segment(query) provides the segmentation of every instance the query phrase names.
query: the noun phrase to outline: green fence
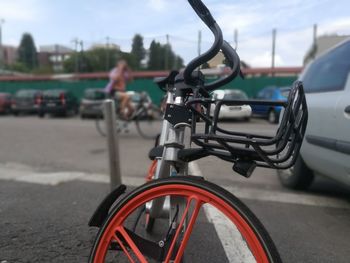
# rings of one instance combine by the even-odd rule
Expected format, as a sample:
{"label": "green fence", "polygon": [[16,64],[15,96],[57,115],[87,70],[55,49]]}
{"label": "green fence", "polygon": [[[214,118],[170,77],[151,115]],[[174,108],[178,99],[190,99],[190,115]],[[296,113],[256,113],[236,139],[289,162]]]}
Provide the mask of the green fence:
{"label": "green fence", "polygon": [[[12,94],[21,89],[35,89],[39,90],[58,89],[71,90],[80,100],[83,96],[84,90],[88,88],[103,88],[107,85],[107,80],[93,80],[58,80],[36,81],[0,81],[0,92],[7,92]],[[296,77],[274,77],[263,76],[259,77],[254,77],[243,79],[237,79],[230,83],[229,83],[222,87],[224,89],[239,89],[245,91],[249,97],[255,96],[258,91],[267,86],[279,86],[279,87],[291,85],[296,79]],[[143,91],[147,91],[155,103],[159,103],[164,93],[154,84],[152,79],[148,78],[144,78],[140,79],[136,79],[126,87],[128,90]]]}

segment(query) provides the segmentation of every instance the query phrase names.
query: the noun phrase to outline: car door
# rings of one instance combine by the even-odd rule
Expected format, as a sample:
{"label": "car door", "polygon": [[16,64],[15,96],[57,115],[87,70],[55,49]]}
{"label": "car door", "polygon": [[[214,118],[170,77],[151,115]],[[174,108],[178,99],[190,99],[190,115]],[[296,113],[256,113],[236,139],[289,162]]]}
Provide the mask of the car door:
{"label": "car door", "polygon": [[342,45],[315,60],[309,67],[301,78],[304,84],[309,112],[309,117],[305,140],[301,152],[303,158],[308,166],[319,173],[323,174],[350,185],[350,175],[349,171],[350,155],[349,147],[350,143],[350,120],[344,112],[347,102],[349,106],[349,94],[345,87],[349,82],[348,78],[350,61],[350,42],[346,45]]}
{"label": "car door", "polygon": [[338,175],[344,177],[340,179],[347,181],[346,182],[350,185],[350,41],[349,44],[349,51],[347,59],[349,63],[347,66],[348,75],[347,73],[347,79],[345,83],[344,90],[343,94],[340,96],[337,102],[335,111],[335,115],[337,126],[335,137],[336,141],[336,148],[338,152],[338,160],[343,166],[344,171],[343,171]]}
{"label": "car door", "polygon": [[[263,105],[251,105],[252,109],[254,114],[263,115],[267,115],[267,111],[268,107]],[[257,94],[256,99],[259,100],[268,100],[271,93],[270,89],[263,89]]]}

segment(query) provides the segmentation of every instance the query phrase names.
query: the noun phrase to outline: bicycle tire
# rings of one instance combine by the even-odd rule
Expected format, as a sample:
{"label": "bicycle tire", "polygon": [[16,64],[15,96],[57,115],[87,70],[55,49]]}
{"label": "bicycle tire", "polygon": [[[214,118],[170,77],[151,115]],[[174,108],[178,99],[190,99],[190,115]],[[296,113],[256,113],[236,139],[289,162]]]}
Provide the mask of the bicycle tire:
{"label": "bicycle tire", "polygon": [[[95,240],[90,256],[89,262],[105,262],[107,254],[113,246],[113,242],[118,243],[121,248],[121,254],[125,253],[124,258],[131,260],[133,255],[140,262],[147,262],[145,255],[150,252],[143,247],[136,247],[134,240],[126,230],[125,224],[128,217],[141,206],[146,202],[156,198],[172,195],[177,197],[181,196],[190,198],[184,211],[188,211],[192,200],[196,200],[194,211],[190,219],[178,249],[176,252],[175,262],[181,262],[183,255],[183,246],[186,246],[188,240],[193,226],[193,221],[197,219],[198,214],[203,205],[202,202],[210,205],[222,212],[228,220],[234,223],[245,242],[249,247],[254,259],[258,262],[281,262],[279,254],[273,242],[268,233],[254,214],[236,197],[224,189],[214,184],[199,178],[188,176],[178,176],[162,179],[154,180],[137,188],[127,195],[116,204],[100,229]],[[168,250],[165,258],[159,260],[169,262],[169,258],[174,255],[173,251]],[[181,226],[175,230],[177,234],[181,232]],[[184,218],[189,215],[181,217],[180,222],[184,222]],[[131,251],[126,250],[126,246],[130,247]],[[173,247],[172,243],[169,247]]]}
{"label": "bicycle tire", "polygon": [[141,137],[145,139],[155,139],[159,133],[159,131],[161,128],[161,120],[162,114],[160,108],[152,104],[149,108],[144,107],[140,108],[137,113],[135,117],[135,122],[136,128]]}

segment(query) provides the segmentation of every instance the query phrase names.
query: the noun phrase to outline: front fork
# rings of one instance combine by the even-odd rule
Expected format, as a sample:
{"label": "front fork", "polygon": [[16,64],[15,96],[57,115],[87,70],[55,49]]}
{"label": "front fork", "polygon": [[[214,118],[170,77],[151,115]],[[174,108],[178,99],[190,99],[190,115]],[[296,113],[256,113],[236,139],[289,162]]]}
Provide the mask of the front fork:
{"label": "front fork", "polygon": [[[183,148],[188,148],[190,145],[190,129],[185,126],[175,127],[164,119],[160,141],[160,145],[164,146],[162,157],[157,159],[157,167],[154,179],[166,178],[172,176],[182,175],[184,176],[188,175],[188,164],[179,160],[177,155],[179,150]],[[174,199],[169,197],[165,197],[146,203],[146,209],[152,218],[169,218],[171,224],[176,215],[180,215],[184,208],[183,207],[187,204],[181,200],[184,198],[178,198]],[[172,95],[168,93],[168,98],[167,103],[172,104],[173,102]],[[182,101],[177,99],[176,97],[175,104],[182,104]]]}

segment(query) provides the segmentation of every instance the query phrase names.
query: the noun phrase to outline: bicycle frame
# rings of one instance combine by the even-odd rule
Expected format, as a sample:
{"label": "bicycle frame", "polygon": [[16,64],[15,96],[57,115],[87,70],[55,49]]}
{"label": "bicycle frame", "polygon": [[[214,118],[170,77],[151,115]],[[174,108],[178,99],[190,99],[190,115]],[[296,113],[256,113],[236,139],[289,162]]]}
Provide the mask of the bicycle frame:
{"label": "bicycle frame", "polygon": [[[171,123],[164,118],[162,125],[162,129],[159,142],[159,145],[164,147],[162,156],[157,158],[157,166],[154,179],[159,179],[177,175],[188,176],[188,163],[179,160],[177,154],[178,150],[181,148],[190,148],[190,132],[186,133],[185,128],[192,128],[188,125],[174,127]],[[173,216],[171,207],[179,207],[181,210],[184,206],[183,202],[179,203],[178,200],[171,200],[162,198],[147,204],[146,209],[152,218],[169,217],[170,223]],[[181,106],[185,105],[182,97],[177,97],[173,99],[174,95],[173,88],[168,86],[166,105],[172,104]]]}

